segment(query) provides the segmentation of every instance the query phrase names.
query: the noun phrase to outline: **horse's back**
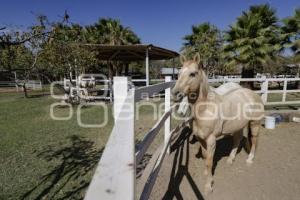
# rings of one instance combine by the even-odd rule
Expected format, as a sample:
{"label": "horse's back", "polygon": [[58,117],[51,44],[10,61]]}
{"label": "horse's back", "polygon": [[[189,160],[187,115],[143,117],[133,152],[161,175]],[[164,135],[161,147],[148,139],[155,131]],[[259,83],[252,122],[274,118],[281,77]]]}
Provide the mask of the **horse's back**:
{"label": "horse's back", "polygon": [[227,102],[233,106],[236,107],[240,107],[240,108],[243,112],[247,112],[245,111],[252,113],[248,115],[253,115],[253,117],[256,117],[258,115],[263,115],[264,111],[264,105],[262,100],[260,96],[253,91],[247,88],[242,88],[235,90],[223,96],[223,102]]}
{"label": "horse's back", "polygon": [[257,121],[262,119],[264,115],[264,105],[262,101],[260,96],[249,89],[241,87],[226,94],[222,96],[222,110],[223,116],[227,116],[222,120],[224,120],[223,131],[228,133],[243,127],[250,121]]}
{"label": "horse's back", "polygon": [[217,88],[214,89],[214,92],[218,93],[217,94],[222,96],[227,94],[237,89],[243,88],[238,84],[233,82],[229,82],[224,84],[223,84]]}

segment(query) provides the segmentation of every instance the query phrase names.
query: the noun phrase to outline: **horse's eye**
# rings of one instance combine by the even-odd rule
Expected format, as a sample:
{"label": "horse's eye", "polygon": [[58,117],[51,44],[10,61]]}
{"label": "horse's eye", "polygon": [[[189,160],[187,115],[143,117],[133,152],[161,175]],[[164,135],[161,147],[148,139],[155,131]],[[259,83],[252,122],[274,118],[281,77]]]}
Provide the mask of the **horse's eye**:
{"label": "horse's eye", "polygon": [[190,77],[195,77],[196,73],[190,73]]}

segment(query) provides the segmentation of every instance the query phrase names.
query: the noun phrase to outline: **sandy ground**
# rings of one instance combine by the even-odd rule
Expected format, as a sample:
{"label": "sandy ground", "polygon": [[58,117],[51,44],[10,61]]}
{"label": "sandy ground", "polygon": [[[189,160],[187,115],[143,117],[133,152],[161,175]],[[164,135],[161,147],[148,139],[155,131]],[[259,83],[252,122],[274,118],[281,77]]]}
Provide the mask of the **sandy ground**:
{"label": "sandy ground", "polygon": [[[247,166],[246,162],[247,154],[241,145],[240,151],[237,156],[235,162],[231,165],[227,164],[226,160],[231,149],[232,141],[230,137],[218,141],[215,157],[214,184],[214,191],[208,195],[204,194],[205,175],[203,175],[204,167],[204,162],[199,153],[199,143],[194,141],[192,136],[186,131],[182,132],[179,138],[176,138],[172,145],[172,153],[168,156],[165,159],[152,192],[150,198],[154,200],[161,199],[182,199],[186,200],[203,199],[213,200],[226,199],[234,200],[247,199],[251,200],[258,199],[264,199],[281,200],[286,199],[291,200],[300,198],[300,123],[282,123],[274,130],[262,129],[259,140],[259,144],[254,162],[251,166]],[[138,191],[139,193],[145,180],[143,175],[138,181]]]}

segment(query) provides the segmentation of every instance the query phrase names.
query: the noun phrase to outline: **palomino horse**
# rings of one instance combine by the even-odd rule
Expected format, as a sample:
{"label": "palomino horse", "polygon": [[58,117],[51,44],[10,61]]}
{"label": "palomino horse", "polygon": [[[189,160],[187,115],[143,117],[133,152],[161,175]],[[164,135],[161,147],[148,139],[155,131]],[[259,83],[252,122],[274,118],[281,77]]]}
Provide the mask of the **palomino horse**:
{"label": "palomino horse", "polygon": [[178,81],[172,91],[175,101],[181,101],[183,97],[187,97],[191,108],[193,118],[192,127],[193,132],[200,141],[203,156],[206,160],[205,161],[206,166],[204,174],[207,175],[207,180],[205,186],[205,192],[207,193],[212,191],[213,178],[212,172],[213,158],[216,146],[216,140],[227,135],[233,135],[233,148],[228,158],[227,162],[232,163],[235,158],[240,141],[243,137],[242,130],[250,126],[250,135],[251,148],[248,156],[247,163],[250,164],[253,162],[260,126],[260,122],[264,115],[264,106],[260,96],[256,94],[251,90],[239,86],[233,83],[221,86],[226,92],[218,92],[209,87],[208,80],[200,64],[200,59],[199,55],[196,55],[193,60],[186,61],[182,56],[181,61],[183,65],[179,75]]}

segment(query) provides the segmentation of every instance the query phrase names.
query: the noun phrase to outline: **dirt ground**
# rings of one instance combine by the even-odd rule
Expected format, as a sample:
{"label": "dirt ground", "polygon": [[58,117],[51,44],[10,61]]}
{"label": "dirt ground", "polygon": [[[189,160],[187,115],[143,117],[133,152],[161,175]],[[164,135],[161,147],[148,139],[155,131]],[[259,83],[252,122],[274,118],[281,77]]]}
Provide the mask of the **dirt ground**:
{"label": "dirt ground", "polygon": [[[264,199],[281,200],[286,199],[291,200],[300,198],[300,123],[282,123],[277,126],[275,130],[269,130],[262,128],[259,140],[259,144],[254,162],[251,166],[247,166],[246,162],[247,154],[243,148],[243,141],[235,162],[231,165],[227,164],[226,161],[232,146],[232,140],[230,137],[218,141],[214,162],[215,167],[214,174],[214,191],[206,196],[204,192],[205,177],[203,173],[204,171],[204,161],[201,157],[199,151],[200,144],[194,141],[192,136],[187,131],[183,131],[179,137],[174,139],[171,150],[170,156],[166,156],[158,177],[149,199],[176,199],[193,200],[197,199],[220,200],[235,200],[246,199],[244,200]],[[141,190],[145,178],[142,176],[138,181],[138,191]]]}

